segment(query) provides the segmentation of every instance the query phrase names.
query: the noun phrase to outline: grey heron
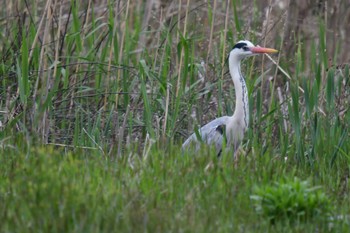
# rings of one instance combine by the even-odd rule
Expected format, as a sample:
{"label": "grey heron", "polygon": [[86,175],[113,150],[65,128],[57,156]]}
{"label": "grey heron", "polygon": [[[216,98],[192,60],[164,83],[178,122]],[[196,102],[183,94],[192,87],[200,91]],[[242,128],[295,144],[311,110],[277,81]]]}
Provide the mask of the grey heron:
{"label": "grey heron", "polygon": [[199,129],[198,132],[193,133],[182,145],[182,151],[192,146],[197,150],[199,149],[201,143],[203,143],[214,146],[218,156],[221,154],[225,139],[226,141],[226,146],[234,149],[234,156],[236,159],[236,154],[245,133],[248,128],[249,118],[248,93],[244,77],[241,72],[240,64],[242,59],[259,54],[268,53],[275,53],[279,51],[271,48],[266,48],[255,46],[249,41],[245,40],[241,40],[236,44],[230,52],[228,60],[229,64],[229,70],[235,89],[236,99],[235,110],[232,116],[222,116],[210,122]]}

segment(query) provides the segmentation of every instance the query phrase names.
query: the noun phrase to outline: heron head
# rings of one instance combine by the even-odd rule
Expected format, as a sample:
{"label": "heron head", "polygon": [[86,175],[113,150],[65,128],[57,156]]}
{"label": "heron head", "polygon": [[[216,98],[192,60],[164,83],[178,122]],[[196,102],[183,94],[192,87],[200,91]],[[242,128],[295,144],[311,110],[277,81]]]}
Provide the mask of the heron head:
{"label": "heron head", "polygon": [[266,48],[258,46],[254,46],[250,41],[246,40],[242,40],[237,43],[234,46],[230,53],[230,56],[234,56],[239,60],[241,60],[247,57],[248,57],[264,53],[277,53],[278,51],[274,49],[270,48]]}

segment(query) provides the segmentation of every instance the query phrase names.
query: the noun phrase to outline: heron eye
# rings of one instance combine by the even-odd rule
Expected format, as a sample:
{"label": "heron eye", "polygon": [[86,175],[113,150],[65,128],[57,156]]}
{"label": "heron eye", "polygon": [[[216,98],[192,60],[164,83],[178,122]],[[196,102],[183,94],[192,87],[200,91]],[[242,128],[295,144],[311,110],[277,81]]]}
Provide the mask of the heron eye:
{"label": "heron eye", "polygon": [[245,46],[243,48],[244,51],[249,51],[250,50],[249,47]]}

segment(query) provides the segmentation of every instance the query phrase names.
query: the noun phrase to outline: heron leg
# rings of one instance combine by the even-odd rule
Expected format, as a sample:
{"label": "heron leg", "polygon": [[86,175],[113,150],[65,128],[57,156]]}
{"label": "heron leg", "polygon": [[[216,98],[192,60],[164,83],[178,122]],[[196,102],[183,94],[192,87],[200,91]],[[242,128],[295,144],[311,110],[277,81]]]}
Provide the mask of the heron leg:
{"label": "heron leg", "polygon": [[239,154],[239,149],[238,151],[240,143],[235,142],[234,145],[234,149],[233,158],[235,166],[236,167],[237,167]]}

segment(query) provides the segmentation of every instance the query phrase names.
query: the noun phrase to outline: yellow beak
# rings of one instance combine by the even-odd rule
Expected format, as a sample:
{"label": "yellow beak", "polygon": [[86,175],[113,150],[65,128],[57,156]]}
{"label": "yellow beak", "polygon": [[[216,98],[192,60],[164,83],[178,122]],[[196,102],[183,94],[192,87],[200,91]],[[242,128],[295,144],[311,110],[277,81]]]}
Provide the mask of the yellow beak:
{"label": "yellow beak", "polygon": [[256,53],[277,53],[278,51],[278,50],[270,48],[258,47],[252,47],[250,48],[251,52]]}

